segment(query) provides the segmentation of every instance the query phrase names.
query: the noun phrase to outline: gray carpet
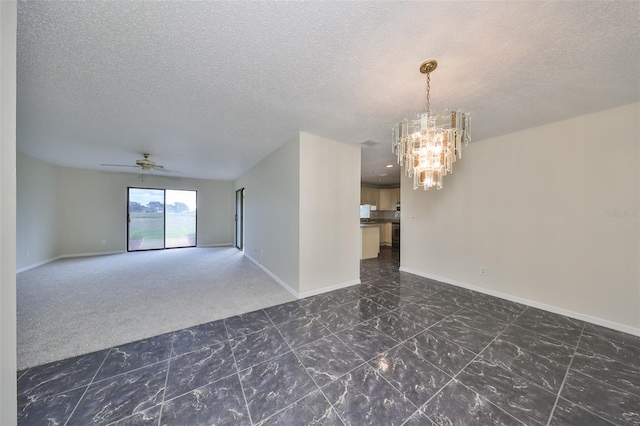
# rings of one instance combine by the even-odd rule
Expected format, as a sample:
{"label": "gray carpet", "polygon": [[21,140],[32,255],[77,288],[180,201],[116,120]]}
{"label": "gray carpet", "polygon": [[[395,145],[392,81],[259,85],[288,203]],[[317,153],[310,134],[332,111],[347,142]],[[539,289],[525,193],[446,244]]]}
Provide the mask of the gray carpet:
{"label": "gray carpet", "polygon": [[104,256],[63,259],[17,274],[18,370],[90,352],[294,300],[293,296],[233,247],[217,248],[192,248],[130,253]]}

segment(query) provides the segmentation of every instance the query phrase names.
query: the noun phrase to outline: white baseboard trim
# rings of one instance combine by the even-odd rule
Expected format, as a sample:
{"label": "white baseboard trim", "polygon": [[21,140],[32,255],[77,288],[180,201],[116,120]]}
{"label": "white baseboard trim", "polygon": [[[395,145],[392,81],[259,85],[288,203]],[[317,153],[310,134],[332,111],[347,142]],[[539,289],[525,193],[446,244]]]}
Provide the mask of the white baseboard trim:
{"label": "white baseboard trim", "polygon": [[[16,269],[16,274],[29,270],[60,259],[65,258],[97,256],[127,253],[127,251],[125,250],[118,251],[95,252],[83,253],[79,253],[60,255],[43,261],[28,265],[22,268]],[[232,247],[235,245],[231,243],[225,243],[221,244],[199,245],[196,247]]]}
{"label": "white baseboard trim", "polygon": [[61,257],[57,257],[51,258],[43,261],[28,265],[28,266],[23,267],[16,270],[16,274],[35,268],[59,259]]}
{"label": "white baseboard trim", "polygon": [[299,298],[299,293],[274,274],[269,270],[245,252],[244,251],[244,255],[252,262],[272,278],[280,285],[288,291],[297,298]]}
{"label": "white baseboard trim", "polygon": [[126,253],[126,251],[109,251],[107,252],[99,252],[85,253],[81,253],[62,255],[58,256],[58,259],[65,258],[83,257],[96,256],[109,255]]}
{"label": "white baseboard trim", "polygon": [[279,284],[293,295],[298,299],[304,298],[325,293],[328,292],[356,285],[362,283],[359,279],[337,284],[330,286],[312,290],[304,292],[298,292],[292,288],[277,276],[249,255],[245,253],[244,254],[247,258],[262,270],[265,272]]}
{"label": "white baseboard trim", "polygon": [[359,284],[361,283],[360,279],[349,281],[341,283],[327,287],[325,287],[300,293],[298,298],[304,298],[321,294],[328,292],[333,291],[344,288]]}
{"label": "white baseboard trim", "polygon": [[492,290],[447,278],[429,274],[414,270],[410,268],[400,267],[400,271],[407,272],[416,275],[453,285],[508,300],[525,305],[587,322],[633,335],[640,336],[640,328],[629,326],[589,315],[576,312],[555,306]]}
{"label": "white baseboard trim", "polygon": [[66,258],[81,257],[96,256],[118,254],[125,253],[125,251],[110,251],[106,252],[102,252],[82,253],[61,255],[39,262],[26,266],[16,270],[16,274],[29,270],[60,259]]}

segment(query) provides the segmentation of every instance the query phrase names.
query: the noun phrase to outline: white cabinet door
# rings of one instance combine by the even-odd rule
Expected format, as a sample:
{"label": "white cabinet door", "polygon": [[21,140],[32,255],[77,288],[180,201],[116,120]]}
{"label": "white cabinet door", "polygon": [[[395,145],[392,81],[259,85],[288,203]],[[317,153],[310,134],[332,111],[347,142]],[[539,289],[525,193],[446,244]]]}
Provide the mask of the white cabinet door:
{"label": "white cabinet door", "polygon": [[376,226],[367,226],[365,227],[361,227],[361,259],[366,259],[378,257],[379,252],[380,240],[380,228]]}
{"label": "white cabinet door", "polygon": [[398,203],[399,205],[400,201],[400,190],[399,188],[395,188],[390,190],[391,192],[390,196],[391,210],[395,210]]}
{"label": "white cabinet door", "polygon": [[379,190],[374,188],[361,187],[361,204],[371,204],[379,207]]}
{"label": "white cabinet door", "polygon": [[390,223],[383,223],[381,224],[381,228],[380,237],[381,241],[380,241],[382,245],[391,245],[392,241],[392,224]]}
{"label": "white cabinet door", "polygon": [[[387,189],[381,189],[379,192],[379,204],[378,209],[381,210],[392,210],[391,205],[391,190]],[[395,206],[394,204],[394,208],[395,210]]]}

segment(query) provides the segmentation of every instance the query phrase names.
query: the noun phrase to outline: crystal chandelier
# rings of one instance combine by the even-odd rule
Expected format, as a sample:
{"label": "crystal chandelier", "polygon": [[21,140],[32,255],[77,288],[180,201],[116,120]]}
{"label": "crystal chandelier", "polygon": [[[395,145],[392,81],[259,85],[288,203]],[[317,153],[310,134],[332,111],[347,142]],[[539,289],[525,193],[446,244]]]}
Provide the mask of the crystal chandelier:
{"label": "crystal chandelier", "polygon": [[443,186],[443,177],[447,174],[452,172],[452,164],[462,156],[462,144],[467,145],[470,140],[469,123],[469,114],[458,111],[431,112],[430,107],[430,73],[437,68],[437,60],[430,60],[423,63],[420,68],[420,72],[426,75],[426,112],[418,115],[418,119],[414,120],[405,119],[393,127],[392,140],[392,152],[397,155],[397,161],[403,168],[407,177],[413,177],[413,186],[414,190],[422,187],[425,191],[434,186],[440,190]]}

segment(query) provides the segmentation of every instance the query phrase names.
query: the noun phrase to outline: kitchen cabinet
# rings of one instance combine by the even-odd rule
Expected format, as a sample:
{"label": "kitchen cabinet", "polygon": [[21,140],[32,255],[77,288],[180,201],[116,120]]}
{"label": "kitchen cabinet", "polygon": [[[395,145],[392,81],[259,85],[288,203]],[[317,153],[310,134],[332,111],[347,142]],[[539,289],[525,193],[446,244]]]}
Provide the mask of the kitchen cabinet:
{"label": "kitchen cabinet", "polygon": [[378,257],[380,249],[380,227],[377,225],[370,224],[372,225],[361,225],[361,259],[365,259],[374,258]]}
{"label": "kitchen cabinet", "polygon": [[377,206],[379,205],[379,189],[373,188],[361,187],[361,200],[360,204],[371,204]]}
{"label": "kitchen cabinet", "polygon": [[386,223],[381,223],[380,226],[380,245],[387,246],[391,246],[392,244],[392,223],[388,222]]}
{"label": "kitchen cabinet", "polygon": [[394,188],[392,189],[383,189],[379,190],[379,201],[378,210],[396,210],[396,206],[400,201],[400,188]]}
{"label": "kitchen cabinet", "polygon": [[396,210],[397,205],[400,203],[400,188],[393,188],[395,189],[391,189],[391,200],[392,210]]}
{"label": "kitchen cabinet", "polygon": [[387,210],[391,210],[391,194],[389,189],[381,189],[379,192],[379,204],[378,209],[383,211]]}

